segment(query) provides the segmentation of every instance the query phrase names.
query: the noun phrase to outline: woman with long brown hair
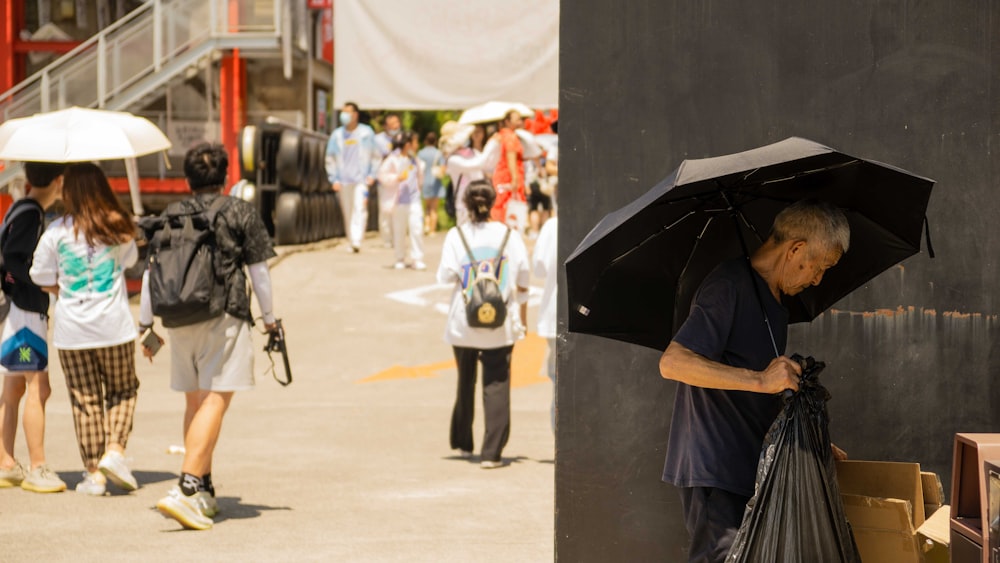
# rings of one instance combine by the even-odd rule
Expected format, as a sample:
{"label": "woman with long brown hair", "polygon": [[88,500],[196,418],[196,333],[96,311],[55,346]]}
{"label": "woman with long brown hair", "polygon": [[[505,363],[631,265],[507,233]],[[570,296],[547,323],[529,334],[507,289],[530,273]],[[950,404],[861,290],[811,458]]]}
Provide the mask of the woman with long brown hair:
{"label": "woman with long brown hair", "polygon": [[86,472],[75,490],[85,494],[104,495],[107,478],[124,490],[135,490],[138,484],[125,462],[124,452],[132,427],[139,382],[135,370],[135,344],[137,330],[128,305],[124,270],[136,262],[135,223],[119,202],[100,168],[92,163],[78,163],[67,166],[63,190],[65,215],[52,223],[42,236],[35,252],[30,274],[35,283],[58,296],[55,306],[52,344],[57,349],[70,395],[79,447]]}

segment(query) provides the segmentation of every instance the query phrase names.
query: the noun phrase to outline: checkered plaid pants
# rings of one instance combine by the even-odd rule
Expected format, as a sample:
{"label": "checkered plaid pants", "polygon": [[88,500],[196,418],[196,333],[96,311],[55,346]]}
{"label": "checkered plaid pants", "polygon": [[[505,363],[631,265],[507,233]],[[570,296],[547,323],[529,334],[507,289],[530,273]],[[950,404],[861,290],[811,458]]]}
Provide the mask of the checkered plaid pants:
{"label": "checkered plaid pants", "polygon": [[114,443],[126,446],[132,428],[139,382],[135,368],[135,341],[114,346],[80,350],[58,350],[61,365],[64,372],[73,410],[75,427],[82,460],[86,468],[96,466],[103,455],[107,444]]}

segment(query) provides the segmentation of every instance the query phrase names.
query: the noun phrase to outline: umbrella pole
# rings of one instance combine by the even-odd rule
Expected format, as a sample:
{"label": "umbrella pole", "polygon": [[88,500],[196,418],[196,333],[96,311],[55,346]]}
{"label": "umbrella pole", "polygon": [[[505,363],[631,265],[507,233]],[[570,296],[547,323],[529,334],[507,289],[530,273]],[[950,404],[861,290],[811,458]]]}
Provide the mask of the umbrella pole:
{"label": "umbrella pole", "polygon": [[141,216],[145,213],[141,201],[139,180],[138,173],[137,162],[135,158],[125,158],[125,164],[133,212],[135,216]]}
{"label": "umbrella pole", "polygon": [[742,213],[734,207],[724,191],[720,190],[724,199],[729,203],[731,214],[736,228],[736,232],[743,252],[748,271],[755,289],[755,294],[763,316],[764,322],[768,332],[772,346],[773,351],[776,358],[780,356],[776,343],[773,332],[760,291],[759,284],[751,263],[751,259],[745,239],[743,235],[741,223]]}

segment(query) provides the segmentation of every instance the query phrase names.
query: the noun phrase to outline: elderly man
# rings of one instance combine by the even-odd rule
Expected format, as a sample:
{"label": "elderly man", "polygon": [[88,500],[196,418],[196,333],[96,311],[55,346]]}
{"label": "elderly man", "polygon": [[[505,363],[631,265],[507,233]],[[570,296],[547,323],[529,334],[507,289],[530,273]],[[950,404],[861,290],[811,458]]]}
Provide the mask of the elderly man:
{"label": "elderly man", "polygon": [[[785,209],[776,217],[769,237],[751,257],[749,267],[744,257],[721,263],[702,283],[695,296],[688,317],[660,359],[661,377],[678,381],[663,478],[679,488],[687,528],[691,537],[689,562],[723,562],[742,521],[746,505],[753,494],[756,468],[765,434],[782,407],[778,393],[786,389],[797,390],[801,367],[784,355],[775,357],[775,348],[783,355],[787,338],[788,311],[781,305],[781,295],[794,295],[821,282],[824,272],[836,264],[849,247],[849,227],[844,213],[829,204],[803,200]],[[763,307],[773,331],[774,345],[764,322]],[[835,448],[837,457],[847,457]]]}

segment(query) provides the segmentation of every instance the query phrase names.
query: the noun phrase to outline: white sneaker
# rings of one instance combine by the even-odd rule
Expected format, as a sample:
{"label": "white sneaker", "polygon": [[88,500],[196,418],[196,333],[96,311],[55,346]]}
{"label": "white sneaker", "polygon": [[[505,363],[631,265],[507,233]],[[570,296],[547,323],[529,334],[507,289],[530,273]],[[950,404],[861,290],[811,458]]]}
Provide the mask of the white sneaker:
{"label": "white sneaker", "polygon": [[51,470],[47,465],[42,465],[28,472],[21,484],[22,489],[34,492],[43,493],[48,493],[61,492],[66,490],[66,483],[61,480],[56,473]]}
{"label": "white sneaker", "polygon": [[490,469],[503,467],[503,462],[498,460],[498,461],[483,460],[480,464],[481,468],[486,469]]}
{"label": "white sneaker", "polygon": [[420,271],[426,270],[427,266],[424,262],[420,261],[416,261],[414,264],[414,269]]}
{"label": "white sneaker", "polygon": [[156,507],[164,516],[172,518],[188,529],[203,530],[211,529],[214,523],[203,511],[201,504],[195,495],[185,496],[176,484],[170,490],[167,496],[157,502]]}
{"label": "white sneaker", "polygon": [[219,508],[215,497],[206,491],[200,491],[193,495],[200,507],[204,515],[210,518],[214,518],[219,512]]}
{"label": "white sneaker", "polygon": [[75,488],[76,492],[93,496],[103,496],[106,490],[106,483],[102,474],[98,471],[93,473],[84,472],[84,478]]}
{"label": "white sneaker", "polygon": [[138,488],[137,481],[126,464],[124,456],[120,452],[108,450],[103,456],[98,465],[99,470],[116,485],[127,491],[132,491]]}
{"label": "white sneaker", "polygon": [[398,270],[402,270],[406,268],[406,266],[404,262],[400,261],[395,263],[394,268],[394,269]]}
{"label": "white sneaker", "polygon": [[26,473],[22,465],[15,460],[15,464],[10,468],[6,469],[0,468],[0,488],[19,487],[25,478],[26,477]]}

